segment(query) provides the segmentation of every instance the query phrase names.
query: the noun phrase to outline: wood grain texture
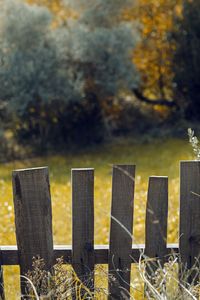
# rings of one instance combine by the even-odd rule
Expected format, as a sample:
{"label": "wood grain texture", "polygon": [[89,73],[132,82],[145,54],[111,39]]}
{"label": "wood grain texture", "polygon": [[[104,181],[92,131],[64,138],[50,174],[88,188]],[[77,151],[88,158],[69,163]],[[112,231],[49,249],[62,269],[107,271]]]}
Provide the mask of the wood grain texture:
{"label": "wood grain texture", "polygon": [[134,197],[135,175],[135,166],[131,165],[113,165],[112,192],[112,200],[111,217],[110,240],[110,246],[108,262],[109,264],[109,274],[110,278],[109,283],[109,299],[129,299],[130,293],[130,281],[131,259],[132,240],[133,224],[133,205]]}
{"label": "wood grain texture", "polygon": [[[72,169],[72,211],[73,215],[72,232],[72,264],[75,271],[78,277],[92,293],[94,289],[94,258],[95,260],[94,251],[94,169]],[[81,294],[85,296],[85,291],[81,290]]]}
{"label": "wood grain texture", "polygon": [[166,254],[167,230],[168,208],[168,177],[149,177],[149,184],[147,202],[146,212],[145,235],[145,243],[146,247],[145,251],[145,255],[151,258],[158,258],[162,260]]}
{"label": "wood grain texture", "polygon": [[[53,260],[53,248],[52,225],[52,218],[51,203],[49,179],[48,172],[48,168],[42,168],[29,169],[21,170],[17,170],[13,172],[13,191],[15,214],[16,235],[19,257],[20,271],[21,275],[25,275],[27,271],[32,269],[32,258],[38,256],[44,259],[47,271],[51,269]],[[25,286],[22,279],[21,285],[22,293],[25,293]]]}
{"label": "wood grain texture", "polygon": [[[154,278],[156,270],[162,265],[163,267],[167,254],[167,246],[166,248],[167,240],[167,230],[168,208],[168,177],[157,177],[153,176],[149,178],[149,184],[148,191],[146,212],[145,233],[145,245],[146,267],[146,275],[149,281],[154,285]],[[152,297],[151,292],[146,284],[145,289],[145,293],[148,299],[151,295]],[[165,287],[165,283],[163,280],[163,290]]]}
{"label": "wood grain texture", "polygon": [[189,283],[193,281],[197,282],[199,280],[198,271],[200,264],[199,265],[200,245],[200,161],[183,161],[180,165],[180,229],[179,233],[180,237],[180,252],[182,265],[181,266],[180,273],[181,277],[185,268],[191,270],[195,265],[197,270],[193,270],[188,278]]}
{"label": "wood grain texture", "polygon": [[3,268],[1,265],[0,270],[0,298],[1,300],[5,300],[4,284],[3,269]]}

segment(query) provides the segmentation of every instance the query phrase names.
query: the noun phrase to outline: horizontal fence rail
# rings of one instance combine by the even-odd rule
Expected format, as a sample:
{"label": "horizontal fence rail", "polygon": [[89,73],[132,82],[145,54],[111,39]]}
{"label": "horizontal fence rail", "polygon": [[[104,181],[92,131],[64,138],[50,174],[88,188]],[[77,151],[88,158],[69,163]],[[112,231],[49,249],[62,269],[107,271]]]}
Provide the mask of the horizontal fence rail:
{"label": "horizontal fence rail", "polygon": [[[4,266],[18,265],[20,264],[19,253],[17,246],[1,246],[0,249],[1,265]],[[73,263],[72,262],[72,246],[70,245],[55,245],[54,248],[53,253],[54,261],[55,263],[57,258],[63,257],[65,262],[69,264]],[[109,246],[110,245],[95,245],[94,248],[94,260],[95,264],[108,264]],[[135,244],[137,245],[132,245],[131,256],[131,263],[138,263],[140,258],[141,254],[145,252],[145,245],[143,244]],[[167,262],[169,256],[173,254],[178,254],[179,252],[179,248],[178,244],[168,244],[166,250],[166,254],[165,258]]]}
{"label": "horizontal fence rail", "polygon": [[[167,262],[170,255],[180,255],[181,261],[179,265],[180,271],[184,269],[191,270],[199,258],[200,250],[200,161],[183,161],[180,165],[180,213],[179,244],[167,244],[168,202],[168,178],[152,176],[149,179],[146,210],[145,235],[145,245],[133,244],[134,198],[135,180],[135,165],[114,165],[112,177],[112,191],[111,220],[109,245],[94,245],[94,169],[72,169],[72,245],[61,245],[57,246],[53,244],[52,223],[52,211],[48,167],[19,170],[13,171],[13,196],[15,212],[15,222],[17,246],[0,246],[0,298],[5,299],[3,284],[3,271],[2,266],[9,265],[20,265],[20,275],[25,275],[27,271],[32,269],[32,258],[39,255],[45,262],[46,270],[50,271],[57,258],[63,257],[65,264],[71,264],[78,277],[86,283],[86,288],[93,292],[95,288],[94,270],[96,264],[108,264],[109,275],[111,274],[113,279],[108,282],[109,299],[130,299],[130,292],[131,264],[140,262],[141,255],[157,259],[158,265],[150,263],[146,267],[146,275],[153,275],[159,265]],[[199,281],[195,269],[188,278],[188,282]],[[27,290],[23,280],[21,280],[21,289],[22,295],[27,295]],[[72,294],[72,298],[76,300],[76,296]],[[81,294],[84,298],[84,289]]]}

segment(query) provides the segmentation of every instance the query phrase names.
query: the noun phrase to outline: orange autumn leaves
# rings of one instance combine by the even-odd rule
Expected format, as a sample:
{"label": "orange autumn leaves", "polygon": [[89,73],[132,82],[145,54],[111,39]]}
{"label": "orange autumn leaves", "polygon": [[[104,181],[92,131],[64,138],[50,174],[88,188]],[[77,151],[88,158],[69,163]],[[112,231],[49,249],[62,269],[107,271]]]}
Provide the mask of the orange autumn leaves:
{"label": "orange autumn leaves", "polygon": [[141,40],[134,54],[133,60],[141,73],[143,90],[147,97],[154,99],[154,98],[171,99],[173,86],[173,71],[172,64],[173,54],[176,46],[171,37],[171,33],[173,30],[175,18],[181,11],[182,0],[140,0],[135,8],[125,14],[126,20],[138,20],[140,25],[139,25],[141,37]]}

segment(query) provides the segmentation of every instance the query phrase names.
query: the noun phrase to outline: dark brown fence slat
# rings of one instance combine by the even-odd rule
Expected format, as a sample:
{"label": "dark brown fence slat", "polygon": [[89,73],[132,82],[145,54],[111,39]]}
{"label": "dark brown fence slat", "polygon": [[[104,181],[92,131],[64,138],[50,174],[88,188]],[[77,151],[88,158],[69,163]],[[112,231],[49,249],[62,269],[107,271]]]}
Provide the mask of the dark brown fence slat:
{"label": "dark brown fence slat", "polygon": [[[46,267],[49,271],[52,266],[53,254],[52,220],[51,202],[49,181],[48,168],[44,167],[45,168],[38,168],[13,171],[13,192],[15,212],[16,235],[19,254],[20,271],[21,275],[25,275],[28,270],[32,269],[32,258],[38,255],[45,260]],[[21,285],[22,293],[26,293],[25,288],[24,279],[21,279]]]}
{"label": "dark brown fence slat", "polygon": [[146,245],[145,254],[150,258],[157,258],[163,261],[167,251],[166,249],[167,233],[168,204],[168,177],[150,177],[149,180],[148,196],[147,203],[146,214],[146,218],[145,229],[146,227],[145,244]]}
{"label": "dark brown fence slat", "polygon": [[[152,284],[154,276],[156,270],[159,266],[164,264],[167,253],[166,243],[167,241],[167,229],[168,207],[168,177],[157,177],[153,176],[149,178],[149,183],[148,192],[146,214],[145,233],[145,255],[147,256],[146,261],[147,264],[146,267],[147,276]],[[146,293],[151,292],[146,284]]]}
{"label": "dark brown fence slat", "polygon": [[[92,293],[94,289],[94,169],[72,169],[72,204],[73,220],[72,229],[73,233],[72,240],[72,264],[75,271],[78,277]],[[85,291],[83,290],[80,292],[85,295]]]}
{"label": "dark brown fence slat", "polygon": [[17,248],[17,246],[0,246],[0,250],[1,262],[2,265],[19,265],[19,254]]}
{"label": "dark brown fence slat", "polygon": [[[197,282],[199,280],[198,276],[199,272],[200,236],[200,161],[183,161],[180,165],[180,233],[180,250],[182,266],[181,267],[181,277],[185,272],[185,267],[189,270],[193,269],[193,270],[188,278],[188,283],[193,281]],[[197,266],[196,270],[192,267]]]}
{"label": "dark brown fence slat", "polygon": [[112,197],[111,220],[110,239],[109,264],[109,299],[128,299],[130,292],[130,280],[131,258],[132,241],[133,219],[133,203],[134,197],[135,175],[135,166],[131,165],[113,165]]}
{"label": "dark brown fence slat", "polygon": [[0,270],[0,300],[4,300],[5,298],[4,287],[3,272],[3,268],[1,265]]}

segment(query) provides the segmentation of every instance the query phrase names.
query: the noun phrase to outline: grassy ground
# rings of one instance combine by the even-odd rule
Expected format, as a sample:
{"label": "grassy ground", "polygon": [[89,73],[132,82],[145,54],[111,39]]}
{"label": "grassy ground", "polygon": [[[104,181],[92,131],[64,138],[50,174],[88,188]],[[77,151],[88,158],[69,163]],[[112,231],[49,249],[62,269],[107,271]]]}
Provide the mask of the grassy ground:
{"label": "grassy ground", "polygon": [[[168,242],[176,242],[178,239],[178,227],[179,169],[179,161],[193,158],[191,149],[186,140],[169,139],[165,141],[155,141],[148,144],[125,141],[112,145],[102,146],[96,149],[89,151],[59,156],[51,156],[0,165],[0,244],[7,245],[15,244],[14,222],[11,181],[11,171],[14,169],[48,165],[50,174],[53,215],[54,244],[71,244],[71,194],[70,169],[78,167],[95,167],[95,244],[107,244],[109,235],[111,187],[111,167],[113,163],[133,163],[137,166],[136,171],[137,173],[136,184],[134,222],[134,243],[140,243],[144,242],[144,224],[148,177],[152,175],[162,175],[169,176],[169,211]],[[8,299],[16,299],[17,281],[16,278],[16,268],[6,267],[6,287]],[[13,280],[16,287],[13,291]]]}

